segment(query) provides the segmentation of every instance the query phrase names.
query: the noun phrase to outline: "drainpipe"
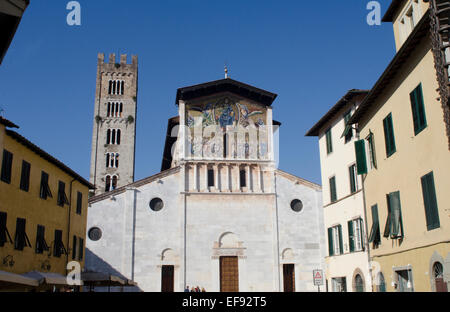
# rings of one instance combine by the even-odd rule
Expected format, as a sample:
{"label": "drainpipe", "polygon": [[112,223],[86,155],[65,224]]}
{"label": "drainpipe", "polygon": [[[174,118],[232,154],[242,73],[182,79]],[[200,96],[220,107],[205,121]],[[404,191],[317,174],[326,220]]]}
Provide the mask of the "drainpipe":
{"label": "drainpipe", "polygon": [[277,178],[275,170],[275,168],[273,172],[274,177],[274,181],[275,201],[275,212],[276,224],[277,244],[277,256],[278,276],[278,291],[280,292],[282,291],[281,282],[281,271],[280,254],[279,229],[278,208],[278,204],[277,183]]}
{"label": "drainpipe", "polygon": [[[367,213],[364,183],[365,179],[364,175],[361,175],[362,185],[363,202],[363,206],[364,220],[365,228],[364,245],[366,242],[366,238],[367,240],[367,253],[368,259],[369,271],[371,286],[371,291],[374,292],[374,288],[372,276],[372,269],[370,251],[370,247],[368,241],[367,234],[368,234]],[[360,135],[359,126],[360,125],[356,126],[356,134],[357,140],[360,140]]]}

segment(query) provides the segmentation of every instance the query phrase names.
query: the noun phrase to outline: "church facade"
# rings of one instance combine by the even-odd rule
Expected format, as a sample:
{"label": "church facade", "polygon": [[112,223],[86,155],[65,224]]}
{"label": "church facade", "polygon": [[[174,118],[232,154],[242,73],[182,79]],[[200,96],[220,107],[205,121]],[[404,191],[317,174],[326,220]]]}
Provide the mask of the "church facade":
{"label": "church facade", "polygon": [[238,292],[318,291],[313,281],[313,270],[324,268],[325,240],[323,232],[322,195],[320,186],[277,169],[275,157],[275,140],[280,124],[272,119],[272,104],[277,95],[228,78],[178,89],[176,100],[180,115],[169,119],[161,172],[152,176],[95,196],[90,199],[86,248],[86,270],[113,274],[135,281],[138,286],[124,291],[183,291],[186,286],[204,288],[209,292]]}

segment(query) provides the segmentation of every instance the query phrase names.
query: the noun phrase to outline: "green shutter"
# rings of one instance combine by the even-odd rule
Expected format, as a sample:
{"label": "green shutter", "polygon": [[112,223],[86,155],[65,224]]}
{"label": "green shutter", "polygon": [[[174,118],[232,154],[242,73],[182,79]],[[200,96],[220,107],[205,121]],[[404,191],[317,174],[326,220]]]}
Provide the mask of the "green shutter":
{"label": "green shutter", "polygon": [[74,234],[73,239],[73,243],[72,247],[73,245],[72,250],[73,248],[72,252],[73,250],[72,255],[72,260],[75,260],[76,259],[77,243],[77,238]]}
{"label": "green shutter", "polygon": [[377,168],[376,156],[375,149],[374,140],[374,136],[372,132],[371,131],[368,138],[369,150],[370,150],[371,162],[373,168]]}
{"label": "green shutter", "polygon": [[29,191],[30,170],[30,164],[27,162],[23,160],[22,164],[22,168],[20,185],[20,189],[25,191]]}
{"label": "green shutter", "polygon": [[328,228],[328,238],[329,252],[329,256],[333,256],[334,255],[333,240],[333,228]]}
{"label": "green shutter", "polygon": [[326,138],[327,150],[327,154],[329,154],[333,152],[332,140],[331,129],[331,128],[326,131]]}
{"label": "green shutter", "polygon": [[411,106],[413,115],[413,119],[414,129],[415,135],[419,134],[422,130],[426,128],[427,124],[425,112],[423,94],[422,90],[422,86],[420,83],[419,85],[414,91],[410,93]]}
{"label": "green shutter", "polygon": [[6,150],[4,150],[3,153],[2,165],[1,172],[1,180],[6,183],[11,183],[12,168],[13,154]]}
{"label": "green shutter", "polygon": [[387,157],[389,157],[396,152],[395,140],[393,128],[392,114],[390,113],[383,121],[384,131],[385,137],[386,151]]}
{"label": "green shutter", "polygon": [[84,248],[84,240],[83,238],[79,238],[79,251],[78,260],[83,260]]}
{"label": "green shutter", "polygon": [[403,233],[402,216],[401,211],[400,194],[397,190],[397,192],[390,193],[388,197],[388,204],[390,208],[391,212],[390,232],[391,238],[396,238],[403,237]]}
{"label": "green shutter", "polygon": [[356,186],[356,180],[355,169],[355,165],[353,165],[349,167],[349,171],[350,183],[351,193],[355,193],[357,191]]}
{"label": "green shutter", "polygon": [[426,216],[427,228],[429,230],[435,229],[440,227],[439,213],[438,208],[435,188],[434,181],[434,176],[433,172],[432,172],[421,178],[423,195],[424,200],[425,212]]}
{"label": "green shutter", "polygon": [[351,116],[351,111],[350,111],[344,115],[344,124],[345,128],[343,133],[341,137],[345,137],[345,143],[349,142],[352,138],[353,136],[353,132],[352,125],[349,125],[348,122],[350,120]]}
{"label": "green shutter", "polygon": [[365,146],[365,142],[364,140],[360,140],[355,142],[355,149],[357,165],[357,173],[360,174],[367,174],[367,164]]}
{"label": "green shutter", "polygon": [[419,117],[418,108],[417,93],[415,89],[414,91],[410,93],[410,97],[412,113],[413,117],[413,122],[415,134],[419,133],[417,132],[419,128]]}
{"label": "green shutter", "polygon": [[330,185],[330,198],[331,202],[335,202],[337,200],[336,185],[336,181],[335,177],[331,177],[329,181]]}
{"label": "green shutter", "polygon": [[372,227],[369,238],[369,243],[371,243],[378,244],[380,241],[380,233],[379,224],[378,209],[377,205],[373,205],[371,208],[372,214]]}
{"label": "green shutter", "polygon": [[355,240],[353,230],[353,221],[348,221],[348,230],[349,240],[350,252],[354,252],[355,246]]}
{"label": "green shutter", "polygon": [[343,251],[343,246],[342,231],[342,226],[340,225],[338,225],[339,237],[339,248],[340,254],[341,254],[345,253]]}
{"label": "green shutter", "polygon": [[359,222],[360,237],[361,249],[363,251],[365,250],[364,227],[364,223],[362,218],[360,218],[356,221]]}
{"label": "green shutter", "polygon": [[388,212],[385,227],[383,236],[386,238],[387,238],[390,236],[391,230],[391,208],[389,204],[389,195],[386,196],[386,197],[388,205],[387,204]]}

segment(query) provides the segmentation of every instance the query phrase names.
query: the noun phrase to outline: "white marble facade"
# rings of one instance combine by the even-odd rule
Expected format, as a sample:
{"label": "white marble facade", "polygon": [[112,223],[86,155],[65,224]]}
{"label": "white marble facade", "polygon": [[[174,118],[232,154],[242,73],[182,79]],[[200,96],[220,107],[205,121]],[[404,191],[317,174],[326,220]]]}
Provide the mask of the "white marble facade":
{"label": "white marble facade", "polygon": [[[322,195],[320,186],[282,171],[275,168],[273,139],[270,135],[267,139],[268,153],[265,157],[243,157],[226,155],[222,158],[190,157],[178,142],[176,150],[182,152],[172,158],[171,168],[150,177],[110,192],[91,198],[88,217],[88,236],[86,243],[86,270],[115,274],[137,282],[137,288],[113,290],[158,292],[162,290],[162,266],[173,266],[174,291],[183,291],[186,285],[204,287],[208,292],[221,290],[220,258],[226,256],[238,257],[238,292],[271,292],[284,291],[283,264],[294,264],[295,291],[318,291],[313,282],[313,269],[324,269],[325,241],[323,232]],[[183,127],[191,103],[179,99],[180,120],[179,140],[190,131]],[[264,123],[272,126],[272,110],[269,106],[260,108],[264,111]],[[102,237],[98,240],[90,240],[89,230],[93,228],[101,229]],[[294,211],[291,204],[297,198],[303,205],[301,211]],[[152,210],[150,203],[155,198],[161,199],[163,205]],[[236,100],[249,100],[234,94]],[[245,186],[241,185],[243,175],[245,171]],[[215,98],[222,98],[224,94],[215,94]],[[208,169],[212,171],[208,179]]]}

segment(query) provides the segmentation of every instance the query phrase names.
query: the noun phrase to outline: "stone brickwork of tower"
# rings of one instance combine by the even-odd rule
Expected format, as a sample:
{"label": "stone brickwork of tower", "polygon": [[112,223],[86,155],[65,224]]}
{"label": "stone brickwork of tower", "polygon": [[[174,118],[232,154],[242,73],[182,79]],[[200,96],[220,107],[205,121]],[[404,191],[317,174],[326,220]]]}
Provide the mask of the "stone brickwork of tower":
{"label": "stone brickwork of tower", "polygon": [[135,147],[138,77],[138,57],[133,54],[131,64],[127,64],[127,55],[120,55],[120,62],[116,62],[116,54],[110,54],[107,64],[103,53],[98,53],[95,105],[93,127],[90,182],[96,186],[95,195],[101,194],[134,182],[135,160]]}

